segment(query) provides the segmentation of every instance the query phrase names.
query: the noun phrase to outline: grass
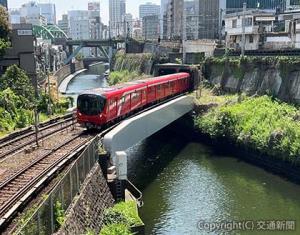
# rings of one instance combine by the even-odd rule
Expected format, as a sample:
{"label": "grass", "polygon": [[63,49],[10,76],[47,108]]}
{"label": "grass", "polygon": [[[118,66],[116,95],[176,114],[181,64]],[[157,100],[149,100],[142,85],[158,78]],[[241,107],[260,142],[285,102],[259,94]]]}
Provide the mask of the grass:
{"label": "grass", "polygon": [[139,73],[135,71],[123,70],[121,71],[115,71],[110,73],[109,77],[108,82],[110,86],[122,83],[128,82],[134,80],[146,78],[147,76],[143,74],[139,74]]}
{"label": "grass", "polygon": [[105,217],[104,222],[105,226],[101,229],[100,235],[127,235],[132,234],[130,231],[130,227],[133,226],[141,225],[143,224],[138,214],[136,204],[133,200],[128,202],[121,202],[117,204],[113,207],[109,209],[105,212]]}
{"label": "grass", "polygon": [[207,134],[213,138],[225,138],[238,144],[249,147],[267,155],[287,161],[293,164],[300,164],[300,113],[296,107],[279,101],[268,96],[260,97],[245,97],[241,102],[229,102],[212,109],[204,115],[195,118],[195,125],[202,133]]}
{"label": "grass", "polygon": [[239,99],[238,98],[238,95],[219,95],[219,96],[214,94],[213,88],[212,88],[205,87],[201,88],[201,97],[198,99],[196,99],[196,103],[199,104],[205,105],[214,103],[215,104],[222,105],[230,101]]}

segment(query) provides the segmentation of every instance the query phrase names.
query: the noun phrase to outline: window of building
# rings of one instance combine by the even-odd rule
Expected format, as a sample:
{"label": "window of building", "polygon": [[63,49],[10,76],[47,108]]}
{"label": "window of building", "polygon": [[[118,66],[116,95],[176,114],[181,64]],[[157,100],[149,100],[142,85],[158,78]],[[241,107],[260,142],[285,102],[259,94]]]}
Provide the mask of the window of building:
{"label": "window of building", "polygon": [[236,20],[232,20],[232,28],[237,28],[237,20],[235,19]]}
{"label": "window of building", "polygon": [[253,43],[254,41],[253,35],[250,35],[249,38],[249,43]]}

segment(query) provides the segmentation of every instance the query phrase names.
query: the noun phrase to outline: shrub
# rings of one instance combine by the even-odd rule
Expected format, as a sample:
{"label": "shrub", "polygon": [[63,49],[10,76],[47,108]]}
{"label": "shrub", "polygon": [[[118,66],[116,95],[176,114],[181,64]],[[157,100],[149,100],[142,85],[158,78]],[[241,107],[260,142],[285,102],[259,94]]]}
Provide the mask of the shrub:
{"label": "shrub", "polygon": [[213,138],[221,138],[225,137],[234,142],[258,150],[262,153],[295,163],[300,155],[300,122],[296,121],[298,116],[298,111],[296,107],[278,101],[266,96],[255,98],[247,98],[243,101],[239,103],[229,104],[216,108],[204,115],[196,118],[195,123],[196,125],[203,133],[207,134]]}

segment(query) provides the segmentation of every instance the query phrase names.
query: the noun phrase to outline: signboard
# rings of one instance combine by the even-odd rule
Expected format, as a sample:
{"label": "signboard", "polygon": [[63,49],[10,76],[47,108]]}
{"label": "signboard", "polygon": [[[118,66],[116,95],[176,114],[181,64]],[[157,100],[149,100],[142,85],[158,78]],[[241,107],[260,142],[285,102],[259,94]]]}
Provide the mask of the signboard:
{"label": "signboard", "polygon": [[19,36],[32,36],[33,34],[32,30],[17,30],[18,37]]}

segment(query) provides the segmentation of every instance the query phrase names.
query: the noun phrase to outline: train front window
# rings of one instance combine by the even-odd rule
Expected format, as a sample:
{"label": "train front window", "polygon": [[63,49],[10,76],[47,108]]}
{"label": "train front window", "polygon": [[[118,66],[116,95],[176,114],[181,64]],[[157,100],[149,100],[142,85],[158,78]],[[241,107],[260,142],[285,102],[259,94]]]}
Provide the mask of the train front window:
{"label": "train front window", "polygon": [[88,115],[98,115],[103,111],[106,101],[107,100],[103,97],[95,95],[80,95],[78,98],[77,106],[79,111],[83,114]]}

